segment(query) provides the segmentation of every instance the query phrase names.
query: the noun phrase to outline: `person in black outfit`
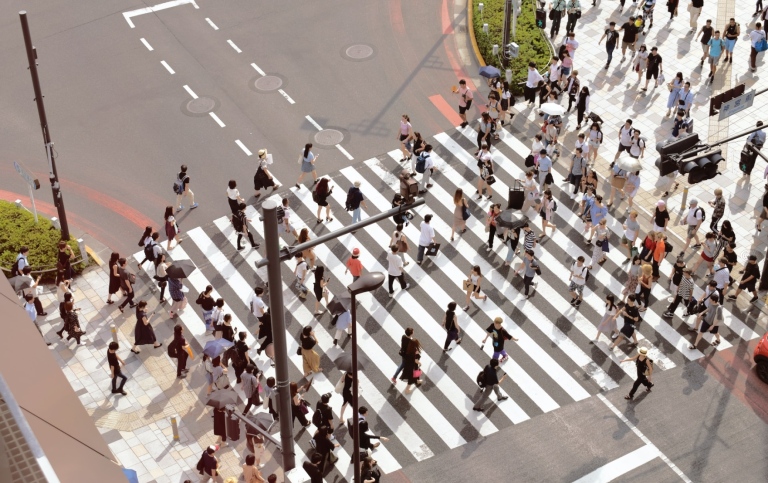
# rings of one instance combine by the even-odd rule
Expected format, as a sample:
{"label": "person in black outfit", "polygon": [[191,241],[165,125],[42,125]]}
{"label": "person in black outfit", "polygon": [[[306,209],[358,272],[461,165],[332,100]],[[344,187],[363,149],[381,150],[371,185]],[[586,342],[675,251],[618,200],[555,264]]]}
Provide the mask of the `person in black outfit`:
{"label": "person in black outfit", "polygon": [[[253,405],[257,406],[261,404],[261,400],[259,394],[259,372],[253,364],[248,364],[245,368],[245,374],[242,374],[241,379],[243,391],[247,399],[247,403],[243,411],[245,416]],[[257,375],[253,375],[255,371]]]}
{"label": "person in black outfit", "polygon": [[562,17],[564,16],[566,9],[566,0],[552,0],[549,15],[549,19],[552,20],[552,23],[550,31],[550,36],[552,40],[559,32]]}
{"label": "person in black outfit", "polygon": [[232,217],[233,226],[237,232],[237,250],[242,250],[241,243],[243,236],[247,236],[250,243],[253,249],[257,249],[261,246],[253,240],[254,239],[248,228],[248,219],[245,212],[246,208],[246,203],[240,202],[238,206],[238,211]]}
{"label": "person in black outfit", "polygon": [[369,423],[364,420],[359,422],[360,449],[368,449],[372,450],[376,448],[380,445],[380,442],[373,443],[372,440],[374,439],[378,439],[384,442],[388,442],[388,438],[371,434],[368,433],[369,429]]}
{"label": "person in black outfit", "polygon": [[233,347],[237,353],[238,356],[237,361],[233,361],[233,367],[235,371],[237,384],[241,382],[241,376],[251,362],[248,353],[249,348],[246,342],[247,333],[244,330],[238,333],[238,340]]}
{"label": "person in black outfit", "polygon": [[451,341],[456,340],[457,345],[461,343],[460,330],[455,313],[455,311],[457,304],[454,302],[449,302],[443,321],[443,326],[446,330],[446,338],[443,351],[448,352]]}
{"label": "person in black outfit", "polygon": [[399,352],[400,357],[401,355],[401,362],[391,380],[392,384],[396,384],[396,381],[404,366],[404,356],[412,338],[414,332],[414,328],[408,327],[405,332],[401,339],[401,346]]}
{"label": "person in black outfit", "polygon": [[[60,315],[63,321],[63,325],[61,330],[55,333],[61,338],[63,338],[63,332],[67,330],[67,303],[72,301],[72,293],[68,292],[64,294],[64,301],[59,304]],[[78,308],[74,310],[79,310]]]}
{"label": "person in black outfit", "polygon": [[205,475],[215,479],[215,481],[223,481],[218,471],[218,461],[214,454],[217,450],[217,446],[211,445],[203,453],[196,467],[200,475]]}
{"label": "person in black outfit", "polygon": [[321,426],[313,437],[315,445],[315,452],[320,455],[321,458],[319,466],[321,472],[324,472],[328,463],[333,464],[339,459],[333,452],[334,449],[340,445],[331,441],[330,438],[333,432],[332,428],[325,426]]}
{"label": "person in black outfit", "polygon": [[638,354],[633,357],[622,360],[621,362],[627,362],[634,361],[637,369],[637,378],[632,387],[629,393],[625,398],[627,400],[632,400],[637,390],[641,384],[646,386],[646,392],[651,392],[651,389],[654,385],[651,380],[653,369],[653,361],[647,357],[648,349],[642,346],[638,351]]}
{"label": "person in black outfit", "polygon": [[753,297],[750,301],[751,304],[758,300],[758,296],[756,288],[756,283],[760,278],[761,276],[759,267],[757,263],[757,257],[754,255],[750,255],[747,264],[743,267],[745,268],[739,272],[743,274],[737,289],[735,293],[728,296],[728,299],[735,300],[742,291],[742,290],[746,290],[752,293]]}
{"label": "person in black outfit", "polygon": [[483,372],[483,377],[484,389],[478,401],[474,404],[473,409],[476,411],[482,411],[482,405],[488,398],[491,391],[495,392],[499,401],[508,400],[508,396],[503,396],[498,385],[507,377],[506,372],[499,380],[497,372],[499,364],[499,360],[495,358],[490,360],[489,364],[484,367]]}
{"label": "person in black outfit", "polygon": [[334,424],[333,426],[334,418],[332,409],[329,404],[331,396],[330,392],[322,395],[320,401],[316,406],[316,411],[320,411],[320,427],[328,427],[333,432]]}
{"label": "person in black outfit", "polygon": [[318,453],[314,453],[312,456],[310,461],[305,461],[303,464],[303,468],[307,474],[310,478],[310,483],[323,483],[323,474],[321,468],[323,457]]}
{"label": "person in black outfit", "polygon": [[353,374],[351,372],[347,372],[342,376],[344,379],[342,391],[343,403],[340,413],[339,424],[343,424],[344,420],[343,416],[347,406],[352,404],[353,396],[352,392],[352,388],[354,380]]}
{"label": "person in black outfit", "polygon": [[266,311],[262,317],[260,322],[258,335],[258,339],[264,338],[257,350],[257,355],[260,355],[269,345],[273,343],[273,336],[271,322],[271,316],[269,311]]}
{"label": "person in black outfit", "polygon": [[188,372],[186,365],[189,355],[186,349],[188,345],[183,335],[183,329],[182,325],[178,324],[174,327],[174,338],[172,343],[177,347],[177,378],[184,378]]}
{"label": "person in black outfit", "polygon": [[213,431],[214,435],[218,436],[217,443],[222,443],[223,445],[227,445],[226,410],[225,408],[214,408],[213,415]]}
{"label": "person in black outfit", "polygon": [[67,342],[73,338],[74,338],[79,346],[81,343],[80,338],[86,333],[80,328],[79,319],[77,313],[79,309],[75,309],[73,303],[70,301],[65,303],[64,327],[62,333],[65,329],[68,333]]}
{"label": "person in black outfit", "polygon": [[[123,388],[127,379],[127,377],[121,373],[120,365],[125,365],[124,361],[118,356],[116,352],[119,348],[119,344],[116,342],[111,342],[108,347],[108,351],[107,358],[112,378],[112,394],[118,394],[127,395],[127,392]],[[121,382],[118,388],[116,384],[118,377],[121,378]]]}
{"label": "person in black outfit", "polygon": [[232,318],[231,314],[225,314],[223,317],[223,323],[219,326],[218,330],[222,331],[222,338],[234,343],[234,329],[231,325],[231,318]]}

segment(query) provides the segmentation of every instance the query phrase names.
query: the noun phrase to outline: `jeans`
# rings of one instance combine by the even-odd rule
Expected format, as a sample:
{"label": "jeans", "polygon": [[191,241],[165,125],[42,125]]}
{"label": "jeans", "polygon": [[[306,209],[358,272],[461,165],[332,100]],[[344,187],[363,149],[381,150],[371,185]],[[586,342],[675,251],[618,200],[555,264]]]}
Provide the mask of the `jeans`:
{"label": "jeans", "polygon": [[524,295],[528,296],[529,294],[529,289],[532,284],[533,280],[533,277],[524,276],[523,280],[525,289],[524,294]]}
{"label": "jeans", "polygon": [[[122,391],[126,381],[127,377],[123,375],[119,368],[114,368],[114,376],[112,379],[112,393]],[[122,379],[119,387],[116,387],[116,383],[118,378]]]}
{"label": "jeans", "polygon": [[405,276],[401,273],[400,275],[394,275],[390,274],[388,275],[389,293],[392,294],[394,293],[394,287],[393,289],[394,282],[397,278],[400,284],[402,290],[406,288]]}
{"label": "jeans", "polygon": [[399,376],[403,369],[404,363],[401,357],[401,361],[394,375],[393,374],[393,379],[397,379],[398,375]]}
{"label": "jeans", "polygon": [[422,262],[424,257],[425,249],[426,251],[427,246],[418,245],[417,257],[417,261],[420,262]]}
{"label": "jeans", "polygon": [[352,224],[356,223],[361,221],[361,209],[360,207],[353,209],[352,218]]}
{"label": "jeans", "polygon": [[212,328],[211,325],[211,316],[213,312],[213,309],[208,311],[204,310],[202,311],[203,319],[205,326],[206,330],[210,330]]}
{"label": "jeans", "polygon": [[489,248],[493,249],[493,244],[497,229],[497,226],[491,223],[489,231],[488,242]]}
{"label": "jeans", "polygon": [[613,53],[614,47],[608,48],[607,46],[606,50],[607,56],[606,66],[609,66],[612,60]]}
{"label": "jeans", "polygon": [[483,403],[489,398],[491,391],[493,391],[496,393],[497,397],[501,398],[502,396],[500,389],[498,383],[491,386],[486,386],[477,402],[475,403],[474,408],[481,408]]}

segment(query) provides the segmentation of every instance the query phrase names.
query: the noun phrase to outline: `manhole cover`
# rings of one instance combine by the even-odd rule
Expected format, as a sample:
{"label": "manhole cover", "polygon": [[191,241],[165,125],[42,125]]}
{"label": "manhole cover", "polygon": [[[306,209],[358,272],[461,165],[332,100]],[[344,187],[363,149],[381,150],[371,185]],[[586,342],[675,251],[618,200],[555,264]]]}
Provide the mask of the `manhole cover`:
{"label": "manhole cover", "polygon": [[314,138],[315,142],[322,145],[333,145],[340,144],[342,141],[344,136],[342,132],[332,129],[324,129],[316,134]]}
{"label": "manhole cover", "polygon": [[266,91],[270,91],[275,90],[281,87],[283,82],[281,78],[276,76],[264,76],[257,79],[255,83],[255,87],[260,90]]}
{"label": "manhole cover", "polygon": [[373,50],[370,46],[362,44],[354,45],[346,49],[346,55],[353,59],[363,59],[369,57],[373,54]]}
{"label": "manhole cover", "polygon": [[198,114],[205,114],[214,110],[215,106],[215,100],[210,98],[204,97],[199,97],[188,102],[186,107],[191,113]]}

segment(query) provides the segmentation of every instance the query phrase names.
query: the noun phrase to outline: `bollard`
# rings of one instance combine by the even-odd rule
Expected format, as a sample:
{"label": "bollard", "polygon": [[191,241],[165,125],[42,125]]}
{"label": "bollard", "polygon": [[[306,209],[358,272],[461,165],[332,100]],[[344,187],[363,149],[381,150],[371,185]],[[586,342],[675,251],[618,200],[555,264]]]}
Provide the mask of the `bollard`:
{"label": "bollard", "polygon": [[178,427],[177,418],[178,417],[175,416],[171,417],[171,423],[173,434],[173,441],[176,442],[180,441]]}
{"label": "bollard", "polygon": [[86,246],[84,240],[80,237],[77,241],[81,257],[83,263],[87,265],[88,261],[88,255],[86,250]]}
{"label": "bollard", "polygon": [[18,209],[20,209],[24,208],[24,207],[20,199],[16,199],[18,200],[15,200],[15,204]]}
{"label": "bollard", "polygon": [[50,221],[55,229],[60,230],[61,228],[61,226],[58,218],[56,217],[52,217],[50,220]]}
{"label": "bollard", "polygon": [[115,324],[110,324],[110,326],[112,337],[113,342],[118,342],[118,338]]}
{"label": "bollard", "polygon": [[683,196],[680,209],[682,213],[684,211],[687,205],[688,187],[689,186],[685,186],[683,190]]}

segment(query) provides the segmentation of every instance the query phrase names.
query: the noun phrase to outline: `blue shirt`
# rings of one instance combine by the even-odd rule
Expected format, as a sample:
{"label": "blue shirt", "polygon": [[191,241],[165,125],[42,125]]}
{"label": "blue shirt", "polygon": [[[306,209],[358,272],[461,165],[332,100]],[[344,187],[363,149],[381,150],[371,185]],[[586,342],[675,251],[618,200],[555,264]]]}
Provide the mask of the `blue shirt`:
{"label": "blue shirt", "polygon": [[718,57],[721,55],[724,44],[723,40],[719,39],[711,38],[708,43],[710,47],[709,55],[712,57]]}
{"label": "blue shirt", "polygon": [[539,158],[539,170],[544,172],[548,172],[551,170],[552,166],[552,161],[549,157],[545,155],[545,156]]}
{"label": "blue shirt", "polygon": [[590,211],[592,222],[595,226],[606,216],[608,211],[605,206],[598,206],[597,204],[593,204]]}
{"label": "blue shirt", "polygon": [[34,323],[35,320],[36,321],[37,314],[36,309],[33,302],[27,302],[24,304],[24,308],[28,315]]}

